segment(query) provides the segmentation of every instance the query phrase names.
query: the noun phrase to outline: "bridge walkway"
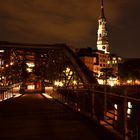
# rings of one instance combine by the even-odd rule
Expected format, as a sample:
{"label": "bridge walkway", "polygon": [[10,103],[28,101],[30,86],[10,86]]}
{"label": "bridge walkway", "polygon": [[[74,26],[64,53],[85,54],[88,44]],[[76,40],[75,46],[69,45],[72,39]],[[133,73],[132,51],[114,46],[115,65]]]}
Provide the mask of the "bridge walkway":
{"label": "bridge walkway", "polygon": [[21,97],[9,99],[0,103],[0,140],[101,140],[105,139],[110,140],[115,140],[115,138],[108,133],[107,132],[107,131],[102,128],[95,123],[94,125],[92,124],[86,119],[82,116],[52,99],[48,99],[43,96],[40,94],[25,94],[21,96]]}

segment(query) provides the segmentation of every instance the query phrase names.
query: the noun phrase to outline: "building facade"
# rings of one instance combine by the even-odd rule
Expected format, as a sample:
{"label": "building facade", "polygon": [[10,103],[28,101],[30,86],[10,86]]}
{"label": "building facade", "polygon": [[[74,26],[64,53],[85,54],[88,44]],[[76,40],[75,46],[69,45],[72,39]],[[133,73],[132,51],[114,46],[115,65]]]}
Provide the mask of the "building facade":
{"label": "building facade", "polygon": [[107,34],[106,19],[104,13],[104,9],[103,0],[101,2],[101,10],[100,15],[98,20],[98,24],[97,39],[97,49],[95,50],[91,49],[93,48],[88,48],[86,49],[82,48],[79,52],[79,54],[78,54],[80,58],[85,64],[89,69],[91,71],[95,74],[96,74],[97,77],[100,77],[101,73],[101,69],[104,68],[108,67],[109,66],[108,63],[110,60],[109,53],[110,55],[108,38]]}
{"label": "building facade", "polygon": [[102,69],[111,69],[111,71],[114,78],[115,76],[115,80],[117,79],[118,71],[118,64],[121,63],[122,63],[122,58],[114,54],[111,54],[110,52],[110,48],[108,38],[107,25],[106,18],[104,12],[104,5],[103,0],[101,2],[101,10],[100,15],[98,21],[97,41],[97,48],[98,49],[94,50],[91,48],[81,48],[78,53],[79,58],[80,58],[94,75],[96,75],[97,79],[102,79],[103,73]]}

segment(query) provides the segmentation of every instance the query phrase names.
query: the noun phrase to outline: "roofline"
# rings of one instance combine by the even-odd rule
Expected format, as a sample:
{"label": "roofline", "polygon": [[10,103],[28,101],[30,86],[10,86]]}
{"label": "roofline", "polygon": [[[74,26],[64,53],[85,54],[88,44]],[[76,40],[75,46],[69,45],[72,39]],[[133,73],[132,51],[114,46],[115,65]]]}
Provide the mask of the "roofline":
{"label": "roofline", "polygon": [[12,42],[4,41],[0,41],[0,48],[22,48],[20,49],[24,48],[28,48],[28,47],[36,49],[40,48],[40,49],[55,48],[59,48],[57,49],[68,46],[64,43],[52,44],[46,44],[32,43],[22,43]]}

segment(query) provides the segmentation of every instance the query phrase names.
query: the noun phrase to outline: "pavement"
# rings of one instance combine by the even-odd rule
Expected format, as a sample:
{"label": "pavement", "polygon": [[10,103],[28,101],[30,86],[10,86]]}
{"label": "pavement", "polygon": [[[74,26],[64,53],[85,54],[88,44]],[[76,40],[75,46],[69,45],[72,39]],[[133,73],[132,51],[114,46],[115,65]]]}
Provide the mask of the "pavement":
{"label": "pavement", "polygon": [[118,140],[114,136],[105,129],[95,123],[90,121],[81,115],[75,112],[63,105],[53,99],[48,99],[40,94],[25,94],[20,97],[9,99],[0,103],[0,140]]}

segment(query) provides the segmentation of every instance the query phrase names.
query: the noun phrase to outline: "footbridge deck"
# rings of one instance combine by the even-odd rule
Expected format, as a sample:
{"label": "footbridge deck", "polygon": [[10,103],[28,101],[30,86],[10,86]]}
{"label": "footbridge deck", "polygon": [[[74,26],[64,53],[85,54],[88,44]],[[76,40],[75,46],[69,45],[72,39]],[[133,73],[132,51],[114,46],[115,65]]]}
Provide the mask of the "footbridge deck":
{"label": "footbridge deck", "polygon": [[115,139],[112,134],[102,127],[93,122],[91,122],[87,119],[81,115],[75,112],[63,105],[53,99],[48,99],[44,96],[41,94],[23,94],[22,96],[15,98],[13,98],[0,102],[0,139],[3,140],[58,140],[87,140],[85,139],[92,140],[101,140],[105,139],[110,140]]}

